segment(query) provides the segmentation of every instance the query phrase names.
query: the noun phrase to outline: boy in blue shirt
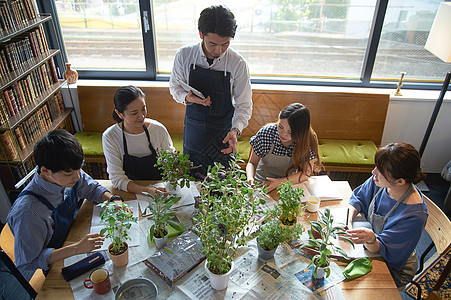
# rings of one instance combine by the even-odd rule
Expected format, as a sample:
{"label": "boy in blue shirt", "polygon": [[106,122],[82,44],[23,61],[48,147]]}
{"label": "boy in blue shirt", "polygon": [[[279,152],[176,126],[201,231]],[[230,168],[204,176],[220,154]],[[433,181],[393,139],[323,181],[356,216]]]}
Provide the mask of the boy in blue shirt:
{"label": "boy in blue shirt", "polygon": [[64,259],[73,255],[90,252],[101,247],[105,238],[98,233],[88,234],[77,243],[62,247],[76,215],[76,209],[80,200],[86,199],[97,204],[103,201],[122,201],[119,196],[114,196],[81,169],[84,163],[84,157],[82,147],[73,135],[64,130],[54,130],[37,142],[34,148],[34,156],[37,166],[36,171],[31,181],[19,195],[8,214],[7,221],[15,238],[15,263],[19,270],[24,271],[28,270],[33,271],[40,267],[46,274],[54,262]]}

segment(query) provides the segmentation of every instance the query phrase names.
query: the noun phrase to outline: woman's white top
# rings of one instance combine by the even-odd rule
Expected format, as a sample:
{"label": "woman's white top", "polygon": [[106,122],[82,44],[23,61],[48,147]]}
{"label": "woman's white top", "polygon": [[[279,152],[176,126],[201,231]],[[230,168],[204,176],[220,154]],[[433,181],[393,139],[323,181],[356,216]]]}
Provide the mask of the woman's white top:
{"label": "woman's white top", "polygon": [[[119,124],[114,124],[108,128],[103,132],[102,139],[103,150],[107,165],[107,171],[109,175],[109,179],[112,181],[113,187],[122,190],[127,191],[127,185],[131,180],[127,177],[123,168],[123,163],[124,147],[123,142],[122,129]],[[164,125],[154,119],[147,119],[145,120],[151,122],[147,128],[149,132],[151,144],[156,151],[162,150],[175,151],[170,135]],[[125,133],[127,144],[128,154],[137,157],[143,157],[151,154],[151,151],[148,146],[148,141],[144,130],[142,133],[136,134]]]}

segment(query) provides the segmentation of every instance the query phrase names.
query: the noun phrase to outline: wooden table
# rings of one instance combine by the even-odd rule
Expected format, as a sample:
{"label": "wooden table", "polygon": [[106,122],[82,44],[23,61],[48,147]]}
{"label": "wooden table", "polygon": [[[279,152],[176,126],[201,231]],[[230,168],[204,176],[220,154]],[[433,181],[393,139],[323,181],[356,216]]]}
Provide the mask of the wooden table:
{"label": "wooden table", "polygon": [[[384,261],[375,259],[372,263],[373,265],[373,270],[365,276],[349,281],[345,281],[340,284],[346,299],[401,299],[400,295]],[[61,270],[63,266],[63,260],[54,264],[46,279],[42,289],[38,294],[37,299],[53,300],[74,299],[70,284],[63,279],[61,275]],[[85,235],[89,233],[92,214],[93,203],[85,201],[80,209],[75,221],[70,230],[64,245],[69,245],[82,239]],[[342,196],[344,200],[340,201],[325,201],[321,203],[321,207],[329,206],[332,207],[346,207],[352,192],[348,182],[344,181],[333,181],[336,187]],[[112,188],[112,183],[108,180],[99,180],[100,183],[114,194],[118,194],[125,200],[130,200],[137,199],[135,195]],[[308,215],[313,219],[316,214],[306,213],[303,217],[305,223],[305,219]],[[273,191],[270,195],[276,200],[277,194]]]}

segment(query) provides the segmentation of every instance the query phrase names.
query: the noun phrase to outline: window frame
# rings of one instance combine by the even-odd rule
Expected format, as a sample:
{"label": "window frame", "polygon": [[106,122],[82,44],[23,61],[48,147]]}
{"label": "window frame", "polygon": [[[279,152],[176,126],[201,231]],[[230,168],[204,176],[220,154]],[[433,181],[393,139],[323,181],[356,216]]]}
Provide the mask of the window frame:
{"label": "window frame", "polygon": [[[398,79],[386,80],[371,80],[371,77],[375,63],[378,47],[382,32],[386,12],[388,8],[389,0],[377,0],[376,2],[373,20],[370,30],[368,42],[361,72],[360,79],[323,79],[303,77],[301,78],[272,77],[262,78],[251,76],[251,84],[293,85],[328,86],[345,87],[376,88],[387,88],[391,89],[397,87]],[[157,74],[157,60],[155,34],[153,20],[153,10],[151,1],[139,0],[140,11],[146,71],[117,71],[111,70],[107,71],[93,70],[77,70],[81,79],[112,80],[134,80],[157,81],[169,81],[170,74]],[[67,61],[67,54],[64,45],[62,31],[60,26],[57,12],[55,2],[51,0],[37,0],[38,7],[41,13],[50,13],[53,18],[54,31],[45,28],[48,34],[50,46],[58,43],[62,52],[63,61],[56,62],[58,67],[64,66]],[[437,81],[406,81],[402,84],[404,89],[441,90],[443,81]],[[148,15],[148,24],[143,23],[145,22],[144,15],[146,11]],[[146,24],[149,29],[145,30]],[[52,32],[56,32],[55,36]]]}

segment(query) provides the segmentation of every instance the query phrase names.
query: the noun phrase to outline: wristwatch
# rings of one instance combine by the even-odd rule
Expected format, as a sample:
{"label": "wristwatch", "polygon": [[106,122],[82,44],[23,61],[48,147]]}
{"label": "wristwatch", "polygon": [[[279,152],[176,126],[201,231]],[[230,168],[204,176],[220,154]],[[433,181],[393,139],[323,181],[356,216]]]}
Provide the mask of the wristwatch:
{"label": "wristwatch", "polygon": [[113,195],[110,199],[109,203],[110,202],[113,202],[115,200],[121,200],[123,203],[123,198],[122,200],[121,196],[117,195]]}
{"label": "wristwatch", "polygon": [[237,136],[240,136],[241,134],[241,132],[238,128],[234,127],[232,128],[231,128],[230,132],[232,130],[236,130],[237,132]]}

